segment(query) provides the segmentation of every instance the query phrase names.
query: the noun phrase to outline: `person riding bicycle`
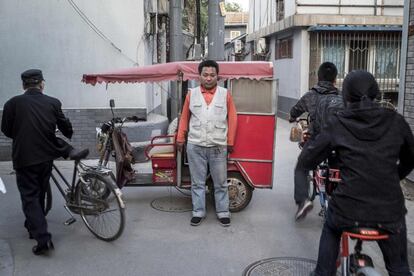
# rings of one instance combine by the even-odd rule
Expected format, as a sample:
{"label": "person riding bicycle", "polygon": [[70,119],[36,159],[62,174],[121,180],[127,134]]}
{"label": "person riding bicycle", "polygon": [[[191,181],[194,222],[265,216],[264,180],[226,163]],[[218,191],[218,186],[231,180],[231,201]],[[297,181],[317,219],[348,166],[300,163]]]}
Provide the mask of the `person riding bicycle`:
{"label": "person riding bicycle", "polygon": [[369,227],[382,229],[390,234],[388,239],[378,241],[384,260],[389,275],[411,275],[407,259],[407,236],[405,218],[406,211],[404,198],[399,181],[406,177],[414,167],[414,138],[409,126],[402,116],[393,110],[382,108],[374,101],[379,92],[379,87],[374,77],[368,72],[359,70],[350,72],[345,79],[343,85],[343,95],[345,107],[342,111],[338,111],[326,118],[326,122],[317,139],[310,140],[304,147],[298,159],[297,167],[304,170],[313,168],[328,157],[331,152],[335,150],[338,160],[342,181],[333,192],[330,201],[327,215],[320,239],[317,265],[313,275],[326,276],[336,275],[336,264],[342,232],[353,227]]}
{"label": "person riding bicycle", "polygon": [[[317,135],[320,129],[318,120],[316,120],[317,112],[317,108],[319,105],[322,98],[328,97],[333,95],[336,96],[339,94],[339,90],[334,86],[336,81],[337,73],[337,68],[332,62],[323,62],[318,69],[318,83],[309,91],[302,96],[299,100],[291,109],[289,122],[293,122],[305,112],[309,113],[310,120],[309,129],[310,139],[314,139]],[[297,211],[295,215],[295,219],[298,220],[305,218],[307,214],[313,207],[313,205],[309,198],[309,187],[307,178],[310,171],[301,169],[299,169],[296,165],[294,173],[294,199],[298,207]]]}

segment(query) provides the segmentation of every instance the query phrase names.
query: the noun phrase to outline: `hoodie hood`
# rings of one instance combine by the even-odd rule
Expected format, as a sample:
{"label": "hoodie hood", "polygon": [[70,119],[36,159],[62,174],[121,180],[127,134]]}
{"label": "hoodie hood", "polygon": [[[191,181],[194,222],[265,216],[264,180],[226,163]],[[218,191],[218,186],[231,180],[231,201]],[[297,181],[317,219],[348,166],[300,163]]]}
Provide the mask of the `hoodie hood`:
{"label": "hoodie hood", "polygon": [[320,94],[339,94],[339,90],[335,87],[333,83],[328,81],[318,81],[317,85],[316,85],[311,89]]}
{"label": "hoodie hood", "polygon": [[336,114],[341,124],[355,137],[359,140],[368,141],[375,141],[381,138],[390,128],[394,121],[396,113],[391,110],[379,107],[379,105],[373,102],[367,102],[354,103],[349,103],[346,109]]}
{"label": "hoodie hood", "polygon": [[367,71],[359,70],[354,70],[347,74],[344,80],[342,89],[342,93],[345,105],[349,103],[361,102],[362,101],[375,99],[379,93],[379,89],[378,84],[373,75]]}

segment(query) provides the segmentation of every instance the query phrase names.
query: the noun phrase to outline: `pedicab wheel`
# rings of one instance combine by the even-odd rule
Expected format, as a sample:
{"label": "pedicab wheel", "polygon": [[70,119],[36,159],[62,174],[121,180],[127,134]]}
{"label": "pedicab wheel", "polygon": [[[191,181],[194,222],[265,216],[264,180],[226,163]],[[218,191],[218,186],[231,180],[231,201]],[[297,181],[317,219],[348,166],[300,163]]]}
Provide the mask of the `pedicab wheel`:
{"label": "pedicab wheel", "polygon": [[231,212],[238,212],[242,210],[250,203],[252,196],[253,192],[253,188],[249,185],[247,183],[241,174],[237,172],[229,172],[227,178],[228,187],[229,193],[229,204],[230,208],[229,208]]}
{"label": "pedicab wheel", "polygon": [[76,197],[80,215],[86,226],[97,238],[106,241],[113,241],[120,237],[124,229],[125,223],[125,206],[121,198],[119,189],[118,189],[110,176],[90,173],[83,176],[83,181],[79,180],[76,187]]}
{"label": "pedicab wheel", "polygon": [[373,267],[361,267],[363,268],[359,268],[356,273],[356,276],[380,276],[381,274],[376,271]]}
{"label": "pedicab wheel", "polygon": [[52,195],[51,186],[49,182],[45,195],[44,202],[44,210],[45,217],[48,214],[52,207]]}

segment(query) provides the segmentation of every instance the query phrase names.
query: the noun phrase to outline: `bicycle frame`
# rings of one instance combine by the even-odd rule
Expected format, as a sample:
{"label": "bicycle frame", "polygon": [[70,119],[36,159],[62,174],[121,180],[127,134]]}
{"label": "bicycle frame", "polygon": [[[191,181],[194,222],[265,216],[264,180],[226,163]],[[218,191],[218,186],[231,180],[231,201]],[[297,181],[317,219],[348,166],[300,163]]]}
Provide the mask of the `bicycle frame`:
{"label": "bicycle frame", "polygon": [[[388,234],[382,233],[379,230],[370,228],[359,228],[349,231],[343,231],[341,238],[341,249],[340,254],[341,262],[341,271],[342,275],[351,275],[351,272],[356,273],[358,269],[366,266],[373,267],[373,265],[370,257],[361,253],[362,249],[362,241],[376,241],[381,240],[388,239]],[[357,241],[354,249],[354,253],[350,255],[349,248],[349,239],[356,239]],[[351,262],[351,256],[355,257],[355,262]]]}
{"label": "bicycle frame", "polygon": [[[104,174],[110,174],[112,178],[112,171],[108,169],[101,167],[97,167],[89,166],[79,161],[75,161],[72,177],[72,181],[70,184],[62,173],[54,163],[53,165],[53,169],[51,174],[51,178],[54,183],[65,200],[66,204],[65,208],[69,213],[72,217],[72,214],[69,208],[72,207],[82,208],[75,205],[75,198],[74,198],[77,179],[82,181],[82,176],[86,173],[94,173],[106,175]],[[61,185],[60,181],[64,181],[63,182],[65,186]],[[57,176],[53,174],[53,171],[57,173]],[[59,176],[60,182],[58,179]]]}

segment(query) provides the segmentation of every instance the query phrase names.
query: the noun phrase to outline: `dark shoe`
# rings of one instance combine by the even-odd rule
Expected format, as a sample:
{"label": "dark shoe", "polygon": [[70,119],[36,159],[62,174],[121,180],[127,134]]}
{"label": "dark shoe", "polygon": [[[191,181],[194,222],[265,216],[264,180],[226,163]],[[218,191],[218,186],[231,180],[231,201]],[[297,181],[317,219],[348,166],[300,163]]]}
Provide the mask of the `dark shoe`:
{"label": "dark shoe", "polygon": [[44,255],[48,253],[50,249],[51,250],[54,250],[54,246],[52,241],[50,240],[44,244],[39,244],[35,246],[32,248],[32,252],[36,255]]}
{"label": "dark shoe", "polygon": [[204,218],[205,217],[194,217],[196,216],[192,217],[191,221],[191,225],[193,226],[197,226],[200,225]]}
{"label": "dark shoe", "polygon": [[313,203],[309,200],[307,199],[299,204],[298,205],[298,209],[295,216],[295,220],[297,221],[305,218],[308,212],[312,210],[313,206]]}
{"label": "dark shoe", "polygon": [[225,227],[226,227],[230,226],[231,222],[230,218],[228,217],[222,217],[224,218],[219,218],[220,224]]}
{"label": "dark shoe", "polygon": [[69,157],[71,160],[75,160],[78,161],[87,157],[89,153],[89,149],[84,149],[79,151],[79,150],[74,149],[69,153]]}

